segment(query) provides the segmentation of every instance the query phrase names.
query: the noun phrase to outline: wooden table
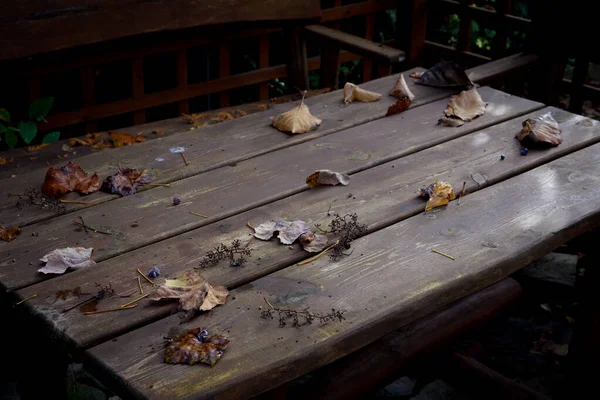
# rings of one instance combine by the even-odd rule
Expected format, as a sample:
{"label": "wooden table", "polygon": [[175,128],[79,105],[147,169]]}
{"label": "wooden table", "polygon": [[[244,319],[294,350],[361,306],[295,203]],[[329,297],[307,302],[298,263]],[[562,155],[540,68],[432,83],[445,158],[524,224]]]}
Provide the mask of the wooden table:
{"label": "wooden table", "polygon": [[[37,295],[19,306],[47,325],[57,339],[83,355],[86,361],[120,396],[162,398],[248,398],[341,358],[418,319],[501,280],[575,236],[600,222],[600,123],[484,86],[478,91],[489,104],[485,115],[458,128],[436,125],[452,92],[418,85],[406,77],[417,99],[407,112],[382,119],[393,99],[385,94],[379,102],[343,104],[341,90],[306,100],[313,114],[324,120],[318,131],[292,137],[270,128],[268,118],[292,107],[288,104],[191,133],[181,121],[162,122],[170,136],[123,148],[86,155],[76,160],[85,170],[105,177],[119,165],[148,170],[156,183],[171,183],[171,187],[154,187],[124,198],[99,192],[85,198],[96,205],[70,205],[66,216],[29,208],[18,213],[5,194],[42,186],[45,167],[0,181],[0,225],[20,225],[24,233],[11,243],[0,243],[0,285],[15,301]],[[137,271],[159,266],[163,276],[174,277],[197,266],[204,253],[221,243],[250,239],[253,233],[246,223],[258,224],[269,219],[300,219],[326,226],[334,214],[356,213],[368,227],[366,235],[352,243],[352,253],[333,262],[327,256],[302,266],[295,265],[309,256],[297,246],[285,246],[273,241],[252,241],[253,254],[243,269],[222,265],[201,271],[211,283],[226,285],[230,290],[228,303],[180,325],[180,315],[170,315],[173,304],[142,302],[134,309],[95,315],[61,311],[81,300],[74,296],[61,297],[57,294],[75,290],[94,294],[96,284],[110,284],[120,293],[137,288]],[[162,364],[164,337],[176,329],[181,331],[199,326],[227,336],[232,343],[215,367]],[[514,136],[524,119],[535,117],[551,110],[562,127],[564,142],[558,147],[521,154]],[[259,316],[267,298],[273,304],[325,312],[333,308],[346,310],[344,321],[283,328]],[[36,273],[42,255],[66,246],[94,247],[95,266],[52,278]],[[417,189],[437,180],[449,181],[458,192],[465,181],[468,195],[442,209],[424,213],[424,202],[416,196]],[[351,174],[351,185],[308,189],[304,182],[307,175],[324,168]],[[386,94],[393,85],[397,75],[365,83],[364,88]],[[72,222],[81,216],[87,224],[106,227],[113,235],[80,232]],[[124,299],[102,299],[99,309],[118,307]],[[173,146],[186,147],[187,166],[179,154],[168,151]],[[181,196],[181,205],[172,206],[173,196]],[[433,253],[432,248],[452,256],[455,260]]]}

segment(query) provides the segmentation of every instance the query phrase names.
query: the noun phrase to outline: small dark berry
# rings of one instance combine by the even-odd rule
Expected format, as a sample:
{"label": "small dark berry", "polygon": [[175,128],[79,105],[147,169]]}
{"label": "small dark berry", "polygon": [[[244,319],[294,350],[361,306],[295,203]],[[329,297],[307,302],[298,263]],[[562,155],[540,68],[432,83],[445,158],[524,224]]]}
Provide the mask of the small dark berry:
{"label": "small dark berry", "polygon": [[526,148],[522,148],[524,149],[521,149],[520,153],[522,156],[526,156],[528,153],[528,149]]}
{"label": "small dark berry", "polygon": [[236,261],[230,263],[231,267],[239,267],[240,265],[240,263],[238,262],[234,262]]}
{"label": "small dark berry", "polygon": [[501,154],[500,157],[501,160],[504,160],[505,159],[505,155],[503,154]]}
{"label": "small dark berry", "polygon": [[175,206],[180,204],[181,201],[179,197],[174,197],[172,203],[173,201],[173,205],[175,205]]}
{"label": "small dark berry", "polygon": [[152,279],[156,278],[160,276],[160,272],[158,268],[154,267],[148,273],[148,277]]}
{"label": "small dark berry", "polygon": [[208,330],[202,329],[196,336],[198,340],[202,343],[205,343],[209,336]]}

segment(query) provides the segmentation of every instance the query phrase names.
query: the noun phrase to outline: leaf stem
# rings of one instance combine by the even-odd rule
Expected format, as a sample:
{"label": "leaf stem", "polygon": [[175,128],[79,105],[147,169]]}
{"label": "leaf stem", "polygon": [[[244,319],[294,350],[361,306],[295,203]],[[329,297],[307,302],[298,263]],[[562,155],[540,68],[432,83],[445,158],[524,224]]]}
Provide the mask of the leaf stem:
{"label": "leaf stem", "polygon": [[19,305],[27,301],[36,297],[37,297],[37,294],[34,294],[30,296],[24,299],[23,299],[15,304],[15,305]]}
{"label": "leaf stem", "polygon": [[432,253],[433,252],[440,255],[444,256],[453,260],[455,260],[455,258],[454,257],[439,251],[434,249],[432,249]]}
{"label": "leaf stem", "polygon": [[136,299],[129,302],[120,306],[120,308],[126,308],[132,304],[133,304],[141,300],[150,295],[150,293],[148,293],[141,296]]}
{"label": "leaf stem", "polygon": [[318,254],[308,259],[302,261],[296,264],[297,265],[305,265],[310,263],[316,260],[321,257],[327,252],[339,244],[339,240],[338,239],[335,243],[329,246],[323,250]]}
{"label": "leaf stem", "polygon": [[139,268],[137,268],[137,272],[143,277],[151,284],[154,285],[154,282],[141,272]]}

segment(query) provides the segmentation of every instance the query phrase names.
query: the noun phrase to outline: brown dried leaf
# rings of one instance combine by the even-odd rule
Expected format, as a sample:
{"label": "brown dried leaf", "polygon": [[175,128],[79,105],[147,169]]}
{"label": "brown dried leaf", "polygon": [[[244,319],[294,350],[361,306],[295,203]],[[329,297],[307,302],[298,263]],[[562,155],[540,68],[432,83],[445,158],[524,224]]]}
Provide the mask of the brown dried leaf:
{"label": "brown dried leaf", "polygon": [[398,114],[403,112],[407,110],[410,106],[412,102],[408,96],[407,96],[398,100],[398,101],[391,105],[389,107],[386,114],[386,117]]}
{"label": "brown dried leaf", "polygon": [[418,84],[436,87],[465,87],[472,86],[472,83],[466,74],[463,68],[453,62],[447,61],[443,61],[424,72],[416,82]]}
{"label": "brown dried leaf", "polygon": [[411,102],[414,100],[415,96],[409,89],[404,77],[401,73],[397,82],[390,92],[389,94],[394,97],[401,99],[405,97],[409,98]]}
{"label": "brown dried leaf", "polygon": [[421,78],[421,77],[424,73],[424,71],[413,71],[409,76],[416,79]]}
{"label": "brown dried leaf", "polygon": [[157,301],[161,300],[178,299],[182,310],[187,311],[208,311],[220,304],[226,304],[226,299],[229,293],[225,287],[220,285],[213,286],[207,281],[197,272],[188,272],[181,277],[176,279],[168,279],[148,298]]}
{"label": "brown dried leaf", "polygon": [[62,151],[69,152],[73,151],[73,148],[69,145],[65,143],[61,147]]}
{"label": "brown dried leaf", "polygon": [[1,157],[0,155],[0,165],[5,165],[13,163],[14,158],[12,157]]}
{"label": "brown dried leaf", "polygon": [[129,145],[132,145],[136,143],[145,141],[145,138],[143,137],[141,132],[137,133],[136,135],[132,135],[118,132],[109,132],[109,135],[115,148],[121,147]]}
{"label": "brown dried leaf", "polygon": [[157,130],[153,130],[152,133],[154,134],[163,135],[165,133],[164,130],[160,129],[155,129]]}
{"label": "brown dried leaf", "polygon": [[454,118],[444,117],[438,120],[438,124],[439,124],[451,127],[457,127],[461,126],[465,124],[465,121],[462,120],[458,118]]}
{"label": "brown dried leaf", "polygon": [[71,191],[86,194],[95,192],[99,190],[101,186],[101,182],[97,174],[89,176],[83,171],[77,163],[70,162],[66,165],[59,168],[50,167],[47,171],[42,191],[46,195],[57,198]]}
{"label": "brown dried leaf", "polygon": [[87,133],[84,138],[72,138],[68,139],[68,145],[73,147],[77,145],[86,146],[90,146],[96,143],[101,140],[102,137],[102,133]]}
{"label": "brown dried leaf", "polygon": [[138,192],[141,186],[150,182],[150,177],[146,172],[146,170],[139,172],[135,169],[125,168],[119,168],[116,174],[106,178],[102,185],[102,190],[109,193],[118,194],[122,196],[128,196]]}
{"label": "brown dried leaf", "polygon": [[193,365],[199,363],[203,363],[212,366],[220,359],[230,342],[228,339],[221,335],[216,335],[206,338],[209,332],[196,328],[181,336],[167,339],[164,362],[171,364],[186,364]]}
{"label": "brown dried leaf", "polygon": [[299,220],[291,222],[283,220],[278,220],[276,221],[267,221],[254,228],[255,232],[254,236],[259,239],[264,240],[268,240],[272,238],[277,231],[278,233],[278,237],[281,243],[286,244],[291,244],[303,234],[303,233],[311,231],[310,226],[303,221]]}
{"label": "brown dried leaf", "polygon": [[311,189],[316,187],[320,185],[336,185],[341,184],[345,186],[349,184],[351,178],[347,175],[329,170],[318,170],[306,178],[306,183]]}
{"label": "brown dried leaf", "polygon": [[21,233],[21,229],[18,227],[13,227],[8,229],[4,228],[6,227],[0,226],[0,239],[10,243],[15,237]]}
{"label": "brown dried leaf", "polygon": [[354,84],[347,82],[344,87],[344,103],[348,104],[354,101],[367,102],[373,102],[378,100],[381,98],[381,94],[365,90],[361,88]]}
{"label": "brown dried leaf", "polygon": [[296,107],[284,113],[280,114],[275,117],[271,117],[272,125],[277,129],[282,132],[295,134],[304,133],[317,129],[322,122],[322,120],[313,116],[310,112],[308,107],[304,104],[303,101]]}
{"label": "brown dried leaf", "polygon": [[517,139],[522,143],[529,146],[542,145],[547,145],[556,146],[562,143],[562,130],[556,121],[553,117],[551,111],[534,119],[528,119],[523,122],[521,131],[516,134]]}
{"label": "brown dried leaf", "polygon": [[255,106],[258,110],[262,111],[266,111],[265,110],[269,109],[269,105],[268,104],[264,104],[260,103],[262,104],[256,104]]}
{"label": "brown dried leaf", "polygon": [[247,115],[247,112],[246,112],[242,110],[236,110],[238,109],[234,110],[233,117],[235,118],[239,118]]}
{"label": "brown dried leaf", "polygon": [[219,112],[215,117],[211,118],[211,120],[219,122],[227,121],[232,120],[234,119],[233,115],[227,112]]}
{"label": "brown dried leaf", "polygon": [[27,152],[31,152],[38,151],[50,145],[49,143],[44,143],[36,145],[28,146],[25,148]]}
{"label": "brown dried leaf", "polygon": [[195,114],[188,114],[182,113],[182,117],[190,124],[194,124],[192,125],[197,126],[203,125],[205,124],[204,120],[208,117],[205,113]]}
{"label": "brown dried leaf", "polygon": [[425,211],[428,211],[434,208],[446,205],[452,200],[456,199],[452,186],[448,183],[440,181],[437,181],[424,188],[417,190],[421,197],[428,198],[426,206]]}
{"label": "brown dried leaf", "polygon": [[452,97],[445,111],[446,117],[457,118],[461,119],[466,122],[469,122],[478,117],[485,114],[485,110],[488,105],[482,99],[474,86],[473,88],[461,92],[457,95]]}
{"label": "brown dried leaf", "polygon": [[328,242],[327,236],[322,234],[316,234],[312,232],[305,232],[300,236],[298,240],[300,244],[301,244],[305,251],[310,252],[321,252],[326,246]]}
{"label": "brown dried leaf", "polygon": [[37,271],[46,274],[50,273],[57,274],[62,274],[70,268],[75,269],[85,268],[95,264],[95,263],[91,258],[93,248],[85,248],[81,247],[73,248],[67,247],[69,248],[56,249],[39,260],[47,264]]}

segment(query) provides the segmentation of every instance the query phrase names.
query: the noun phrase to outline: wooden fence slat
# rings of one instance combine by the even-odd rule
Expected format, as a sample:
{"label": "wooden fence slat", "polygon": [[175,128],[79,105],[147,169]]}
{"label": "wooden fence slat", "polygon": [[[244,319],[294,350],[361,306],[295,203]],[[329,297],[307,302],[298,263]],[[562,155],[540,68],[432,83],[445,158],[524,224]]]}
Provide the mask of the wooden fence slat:
{"label": "wooden fence slat", "polygon": [[460,19],[458,39],[457,50],[462,51],[468,51],[470,46],[471,34],[471,19],[468,13],[469,6],[472,4],[473,0],[460,0],[460,11],[459,15]]}
{"label": "wooden fence slat", "polygon": [[[188,85],[188,72],[187,49],[179,49],[176,53],[177,82],[177,88],[186,88]],[[187,99],[185,99],[178,102],[178,113],[189,113],[189,103]]]}
{"label": "wooden fence slat", "polygon": [[[219,50],[219,77],[224,78],[230,76],[230,48],[229,43],[225,42],[226,43],[221,43]],[[230,96],[228,91],[224,91],[219,94],[220,100],[220,106],[221,108],[230,106]]]}
{"label": "wooden fence slat", "polygon": [[[507,51],[507,41],[510,29],[510,25],[507,20],[504,24],[502,24],[496,28],[496,35],[493,41],[493,58],[501,58],[505,56]],[[505,15],[509,14],[512,6],[512,0],[499,0],[496,5],[496,11],[498,14]]]}
{"label": "wooden fence slat", "polygon": [[392,0],[373,0],[365,2],[322,10],[321,23],[331,22],[346,19],[357,16],[373,14],[377,13],[379,11],[396,8],[399,2]]}
{"label": "wooden fence slat", "polygon": [[[144,97],[144,73],[143,58],[139,57],[132,59],[131,67],[132,75],[132,99],[135,101],[140,99]],[[134,112],[134,124],[143,124],[145,121],[145,112],[143,109],[139,109]]]}

